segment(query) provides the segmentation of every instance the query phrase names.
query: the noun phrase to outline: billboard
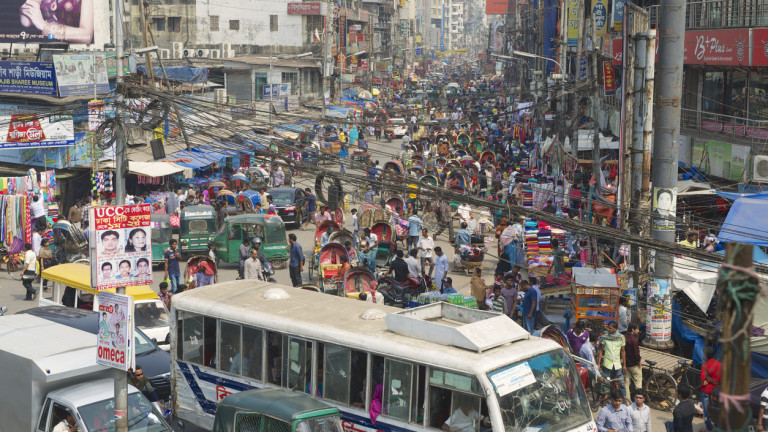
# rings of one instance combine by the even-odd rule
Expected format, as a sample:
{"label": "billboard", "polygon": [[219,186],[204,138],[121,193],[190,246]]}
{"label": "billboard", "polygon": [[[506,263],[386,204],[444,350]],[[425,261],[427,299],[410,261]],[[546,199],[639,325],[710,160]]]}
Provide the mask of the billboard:
{"label": "billboard", "polygon": [[582,14],[580,10],[580,0],[568,0],[567,21],[567,45],[571,47],[576,47],[579,35],[578,27]]}
{"label": "billboard", "polygon": [[594,18],[595,28],[596,28],[595,35],[599,37],[603,36],[607,33],[608,21],[608,0],[592,0],[592,14]]}
{"label": "billboard", "polygon": [[53,65],[49,63],[32,62],[10,61],[0,61],[0,92],[43,95],[56,96],[56,76],[53,69]]}
{"label": "billboard", "polygon": [[752,29],[752,66],[768,66],[768,28],[762,28],[760,29]]}
{"label": "billboard", "polygon": [[298,3],[287,3],[287,15],[322,15],[322,10],[320,2],[302,2]]}
{"label": "billboard", "polygon": [[486,0],[486,15],[497,15],[506,14],[509,3],[509,0]]}
{"label": "billboard", "polygon": [[74,145],[74,134],[73,119],[71,115],[50,115],[42,117],[35,114],[18,114],[9,116],[0,116],[0,125],[7,125],[4,136],[0,138],[0,149],[17,149],[47,147],[58,147]]}
{"label": "billboard", "polygon": [[625,4],[629,0],[614,0],[613,9],[612,19],[613,23],[613,27],[615,31],[623,31],[623,26],[625,10]]}
{"label": "billboard", "polygon": [[136,205],[92,207],[90,211],[91,228],[89,241],[91,246],[91,283],[98,291],[122,286],[152,285],[152,258],[150,216],[151,204]]}
{"label": "billboard", "polygon": [[705,173],[714,176],[739,182],[742,178],[746,170],[747,161],[750,156],[750,147],[722,142],[716,141],[705,141],[696,139],[691,147],[691,166],[696,168]]}
{"label": "billboard", "polygon": [[59,41],[77,44],[89,44],[93,42],[94,34],[94,10],[95,0],[73,0],[69,1],[53,0],[35,0],[31,1],[7,0],[0,0],[0,6],[4,12],[0,21],[0,26],[3,30],[0,34],[0,43],[47,43]]}
{"label": "billboard", "polygon": [[749,65],[749,56],[747,52],[747,46],[749,42],[749,29],[729,29],[725,30],[685,31],[684,64],[731,65]]}
{"label": "billboard", "polygon": [[134,365],[133,333],[133,298],[127,295],[108,292],[101,292],[99,296],[99,329],[97,337],[97,363],[106,366],[126,371]]}
{"label": "billboard", "polygon": [[110,91],[107,71],[107,61],[104,53],[88,53],[86,54],[68,54],[54,55],[53,58],[58,86],[60,96],[89,95],[96,93],[107,93]]}

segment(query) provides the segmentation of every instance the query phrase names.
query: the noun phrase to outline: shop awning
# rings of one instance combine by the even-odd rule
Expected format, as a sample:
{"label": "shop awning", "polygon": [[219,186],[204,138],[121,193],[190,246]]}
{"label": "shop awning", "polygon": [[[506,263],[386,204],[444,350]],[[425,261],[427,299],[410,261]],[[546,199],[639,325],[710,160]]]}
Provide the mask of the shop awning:
{"label": "shop awning", "polygon": [[193,175],[193,170],[188,167],[181,166],[171,162],[141,162],[129,161],[128,169],[129,173],[137,175],[152,177],[161,177],[171,175],[182,172],[185,178],[191,178]]}
{"label": "shop awning", "polygon": [[206,154],[193,150],[181,150],[168,155],[168,157],[174,164],[193,169],[199,169],[216,163],[220,160],[208,157]]}

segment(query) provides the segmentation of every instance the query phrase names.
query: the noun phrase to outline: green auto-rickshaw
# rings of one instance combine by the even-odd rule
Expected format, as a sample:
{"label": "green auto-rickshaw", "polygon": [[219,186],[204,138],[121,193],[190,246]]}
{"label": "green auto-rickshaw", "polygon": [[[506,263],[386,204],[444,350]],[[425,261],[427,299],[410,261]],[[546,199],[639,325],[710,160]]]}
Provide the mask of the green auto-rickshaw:
{"label": "green auto-rickshaw", "polygon": [[306,394],[281,389],[264,388],[234,393],[222,399],[217,406],[212,432],[252,431],[257,432],[316,432],[343,432],[339,410]]}
{"label": "green auto-rickshaw", "polygon": [[164,263],[164,252],[169,245],[169,242],[172,237],[172,228],[169,214],[159,214],[153,213],[151,216],[151,230],[152,264],[160,264]]}
{"label": "green auto-rickshaw", "polygon": [[203,204],[185,207],[180,214],[180,251],[183,256],[189,256],[198,253],[206,253],[208,249],[208,244],[213,238],[217,228],[216,213],[212,206]]}
{"label": "green auto-rickshaw", "polygon": [[266,260],[270,262],[274,268],[283,268],[288,261],[288,244],[285,226],[281,218],[273,215],[257,214],[242,214],[227,217],[217,233],[215,239],[216,257],[222,261],[228,263],[237,263],[239,247],[243,243],[243,239],[252,239],[258,236],[262,242],[260,247]]}

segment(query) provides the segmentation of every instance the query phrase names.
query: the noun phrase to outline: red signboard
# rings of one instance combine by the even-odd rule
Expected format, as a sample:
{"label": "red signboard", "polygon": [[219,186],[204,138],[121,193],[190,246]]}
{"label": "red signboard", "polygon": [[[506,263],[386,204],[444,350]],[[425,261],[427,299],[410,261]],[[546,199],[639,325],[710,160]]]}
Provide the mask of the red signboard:
{"label": "red signboard", "polygon": [[367,70],[368,68],[368,60],[366,59],[361,59],[360,62],[360,69],[363,70]]}
{"label": "red signboard", "polygon": [[321,2],[301,2],[299,3],[287,3],[287,15],[321,15],[322,13]]}
{"label": "red signboard", "polygon": [[749,56],[747,50],[749,39],[749,29],[731,29],[725,30],[685,31],[684,64],[730,65],[749,65]]}
{"label": "red signboard", "polygon": [[614,76],[613,63],[606,60],[603,64],[603,71],[604,87],[605,95],[611,95],[615,93],[615,81]]}
{"label": "red signboard", "polygon": [[762,28],[764,29],[753,29],[752,38],[752,66],[768,66],[768,29]]}
{"label": "red signboard", "polygon": [[45,141],[45,135],[39,119],[34,115],[12,115],[10,124],[7,135],[6,142],[11,143],[24,143]]}
{"label": "red signboard", "polygon": [[509,3],[508,0],[486,0],[486,15],[499,15],[507,13],[507,8]]}

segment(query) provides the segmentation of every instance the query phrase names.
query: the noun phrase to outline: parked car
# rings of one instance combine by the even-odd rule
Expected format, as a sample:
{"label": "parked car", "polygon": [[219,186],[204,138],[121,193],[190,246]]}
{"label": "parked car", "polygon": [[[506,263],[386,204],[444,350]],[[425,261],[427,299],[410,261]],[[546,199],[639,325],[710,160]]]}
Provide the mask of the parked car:
{"label": "parked car", "polygon": [[268,189],[267,193],[272,196],[277,213],[286,224],[290,223],[294,223],[297,228],[303,223],[301,209],[305,202],[305,192],[300,188],[288,187]]}
{"label": "parked car", "polygon": [[386,122],[392,125],[393,129],[393,135],[397,138],[404,136],[407,132],[407,123],[405,119],[401,118],[391,118]]}
{"label": "parked car", "polygon": [[[144,374],[149,380],[160,399],[167,400],[170,395],[170,373],[171,361],[169,353],[159,348],[157,343],[136,327],[134,333],[134,344],[136,364],[142,366]],[[18,312],[17,314],[28,314],[90,333],[94,334],[94,342],[99,330],[99,313],[91,310],[70,308],[65,306],[47,306],[33,308]]]}

